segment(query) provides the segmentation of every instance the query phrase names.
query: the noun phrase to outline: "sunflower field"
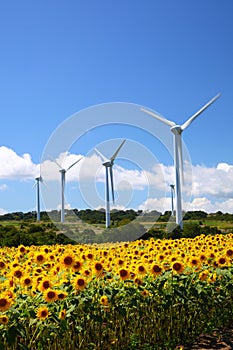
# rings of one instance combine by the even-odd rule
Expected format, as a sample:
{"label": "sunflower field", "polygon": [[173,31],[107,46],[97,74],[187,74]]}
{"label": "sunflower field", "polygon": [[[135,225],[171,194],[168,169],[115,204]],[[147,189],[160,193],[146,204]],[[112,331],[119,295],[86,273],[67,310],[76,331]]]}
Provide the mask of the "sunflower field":
{"label": "sunflower field", "polygon": [[94,245],[48,245],[27,247],[22,245],[16,248],[0,247],[0,350],[21,349],[36,350],[81,349],[85,350],[134,349],[174,349],[191,342],[203,331],[208,331],[220,326],[230,324],[233,319],[233,234],[221,235],[211,236],[200,235],[192,239],[185,238],[170,240],[140,240],[116,244]]}

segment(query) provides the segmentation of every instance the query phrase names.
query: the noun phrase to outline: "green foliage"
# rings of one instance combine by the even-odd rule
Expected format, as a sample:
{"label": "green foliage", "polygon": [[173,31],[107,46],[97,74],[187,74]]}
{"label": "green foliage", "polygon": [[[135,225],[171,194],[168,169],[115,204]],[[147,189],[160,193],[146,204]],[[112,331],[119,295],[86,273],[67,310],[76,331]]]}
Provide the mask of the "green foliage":
{"label": "green foliage", "polygon": [[[83,225],[76,227],[75,223],[69,222],[59,228],[60,216],[60,212],[56,210],[52,211],[50,214],[58,227],[53,223],[46,212],[41,212],[41,222],[36,222],[36,212],[22,213],[20,212],[10,213],[0,216],[0,246],[16,247],[21,244],[30,246],[35,245],[63,243],[65,244],[114,242],[130,240],[134,240],[138,238],[148,239],[152,237],[156,239],[168,238],[173,239],[184,237],[193,238],[201,234],[208,235],[214,235],[220,233],[230,233],[233,229],[233,214],[224,214],[221,212],[210,214],[200,211],[187,212],[184,217],[184,226],[183,230],[176,226],[174,220],[171,220],[171,211],[166,211],[163,215],[156,210],[143,214],[139,211],[130,210],[122,211],[112,210],[111,215],[111,229],[105,229],[105,214],[104,210],[80,210],[74,209],[73,212],[83,221],[93,225],[93,229],[87,228]],[[146,231],[143,225],[154,221],[158,216],[159,218],[156,224]],[[67,210],[67,219],[71,211]],[[94,226],[98,226],[97,232]],[[101,226],[103,228],[101,234]],[[137,223],[137,218],[140,219]]]}

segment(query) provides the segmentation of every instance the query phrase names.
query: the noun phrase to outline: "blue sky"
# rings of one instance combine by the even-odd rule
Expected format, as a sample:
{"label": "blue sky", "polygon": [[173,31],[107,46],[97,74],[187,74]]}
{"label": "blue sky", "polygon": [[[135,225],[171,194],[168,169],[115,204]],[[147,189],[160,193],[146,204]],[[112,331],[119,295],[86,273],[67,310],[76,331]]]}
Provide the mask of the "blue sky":
{"label": "blue sky", "polygon": [[[46,144],[55,130],[71,116],[95,105],[119,102],[145,106],[178,123],[182,123],[220,91],[222,96],[200,116],[183,134],[183,139],[188,150],[193,168],[193,186],[191,208],[209,211],[219,210],[233,212],[233,163],[232,159],[233,95],[233,25],[232,21],[233,1],[202,0],[190,1],[157,0],[79,1],[5,1],[0,4],[0,35],[1,53],[0,60],[1,128],[0,161],[0,213],[15,211],[29,211],[35,209],[35,194],[32,188]],[[128,142],[129,147],[132,142],[138,142],[153,153],[164,174],[172,181],[172,159],[152,137],[134,128],[130,130],[115,125],[93,131],[91,135],[87,135],[69,150],[71,159],[73,154],[86,156],[97,144],[101,148],[107,140],[114,139],[112,148],[107,146],[106,151],[113,151],[122,137],[133,140]],[[143,176],[135,164],[120,159],[116,164],[116,178],[122,179],[123,169],[139,171],[138,176],[129,172],[127,180],[130,186],[130,177],[137,180],[133,199],[126,203],[133,208],[143,208],[148,188],[143,181]],[[78,183],[73,181],[71,176],[67,181],[67,206],[85,208],[85,201],[80,198]],[[169,205],[164,198],[169,195],[166,186],[147,196],[148,208],[162,209],[161,198],[167,210]],[[104,196],[104,178],[100,171],[97,180],[100,199]],[[98,205],[103,205],[103,198]],[[145,115],[145,126],[148,119]],[[156,180],[151,187],[156,186]]]}

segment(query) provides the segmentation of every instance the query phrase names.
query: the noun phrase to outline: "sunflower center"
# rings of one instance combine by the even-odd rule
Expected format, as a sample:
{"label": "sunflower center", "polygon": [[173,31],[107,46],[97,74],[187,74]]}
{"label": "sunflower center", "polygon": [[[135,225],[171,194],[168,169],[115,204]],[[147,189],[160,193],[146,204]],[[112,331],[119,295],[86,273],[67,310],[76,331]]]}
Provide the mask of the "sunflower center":
{"label": "sunflower center", "polygon": [[55,298],[56,295],[55,294],[53,291],[49,291],[47,295],[48,298],[51,299]]}
{"label": "sunflower center", "polygon": [[5,307],[7,304],[7,300],[5,298],[1,298],[0,301],[0,307]]}
{"label": "sunflower center", "polygon": [[64,258],[64,261],[65,265],[70,265],[74,262],[73,261],[72,257],[68,256]]}
{"label": "sunflower center", "polygon": [[161,272],[162,269],[160,269],[162,268],[157,265],[155,265],[154,267],[153,265],[153,270],[156,274],[157,273]]}
{"label": "sunflower center", "polygon": [[225,258],[220,258],[219,261],[220,264],[225,264],[226,261]]}
{"label": "sunflower center", "polygon": [[44,281],[43,283],[43,287],[46,289],[47,289],[51,286],[50,285],[49,281]]}
{"label": "sunflower center", "polygon": [[127,271],[123,269],[120,271],[121,278],[122,277],[126,277],[127,275]]}
{"label": "sunflower center", "polygon": [[47,315],[47,311],[45,310],[44,309],[41,313],[42,318],[43,317],[46,317]]}
{"label": "sunflower center", "polygon": [[22,272],[20,270],[16,270],[18,271],[15,271],[14,276],[18,278],[22,277]]}
{"label": "sunflower center", "polygon": [[233,250],[232,249],[228,249],[230,250],[227,250],[226,254],[228,255],[226,256],[232,256],[233,254]]}
{"label": "sunflower center", "polygon": [[85,283],[83,279],[79,279],[77,282],[77,283],[79,286],[83,286]]}
{"label": "sunflower center", "polygon": [[181,269],[181,264],[179,262],[175,262],[177,263],[174,263],[173,268],[175,271],[180,271]]}
{"label": "sunflower center", "polygon": [[44,258],[43,255],[38,255],[37,257],[37,261],[41,262],[41,260],[42,262]]}
{"label": "sunflower center", "polygon": [[96,263],[95,268],[97,271],[101,271],[102,269],[102,264],[98,263]]}

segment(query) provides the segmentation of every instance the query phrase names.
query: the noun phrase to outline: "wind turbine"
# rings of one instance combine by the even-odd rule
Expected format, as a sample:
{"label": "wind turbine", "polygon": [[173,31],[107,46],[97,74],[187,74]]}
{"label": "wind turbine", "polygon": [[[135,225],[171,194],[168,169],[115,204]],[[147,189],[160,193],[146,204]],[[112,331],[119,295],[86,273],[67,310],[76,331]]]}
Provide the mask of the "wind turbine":
{"label": "wind turbine", "polygon": [[175,185],[174,184],[170,184],[171,190],[171,216],[174,216],[174,193]]}
{"label": "wind turbine", "polygon": [[37,189],[37,221],[40,221],[40,181],[42,184],[43,180],[41,176],[35,178],[36,181],[33,187],[33,189],[36,185]]}
{"label": "wind turbine", "polygon": [[174,156],[175,178],[175,189],[176,211],[176,223],[183,229],[182,216],[182,209],[181,186],[181,177],[183,181],[183,174],[182,139],[182,133],[196,118],[216,100],[221,96],[218,94],[214,97],[199,110],[184,123],[181,125],[179,125],[174,122],[164,118],[148,110],[141,108],[142,111],[154,117],[169,126],[171,131],[174,135]]}
{"label": "wind turbine", "polygon": [[55,160],[53,160],[57,165],[60,169],[59,171],[61,174],[61,222],[64,223],[65,219],[64,206],[65,208],[65,199],[64,195],[65,189],[65,178],[66,172],[70,170],[73,166],[77,164],[83,157],[81,157],[67,168],[68,169],[62,168],[62,166]]}
{"label": "wind turbine", "polygon": [[115,159],[117,156],[121,148],[125,142],[127,140],[123,140],[120,145],[110,159],[106,158],[96,147],[95,150],[99,155],[102,161],[102,165],[105,166],[106,182],[105,187],[106,185],[105,197],[106,195],[106,210],[105,214],[106,218],[106,228],[110,226],[110,205],[109,186],[109,175],[110,177],[111,186],[112,198],[114,204],[114,193],[113,174],[113,170],[112,168],[114,164]]}

